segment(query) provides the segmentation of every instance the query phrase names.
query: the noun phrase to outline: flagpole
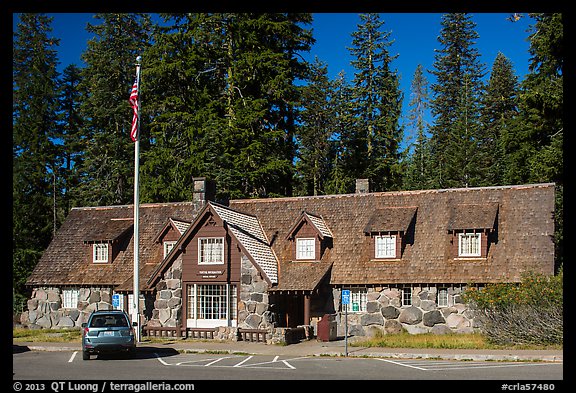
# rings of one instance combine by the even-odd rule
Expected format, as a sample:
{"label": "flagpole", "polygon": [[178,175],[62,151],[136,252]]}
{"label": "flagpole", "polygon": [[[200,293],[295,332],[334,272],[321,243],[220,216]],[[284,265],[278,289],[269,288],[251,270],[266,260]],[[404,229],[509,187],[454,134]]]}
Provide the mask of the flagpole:
{"label": "flagpole", "polygon": [[141,56],[136,57],[136,84],[138,88],[137,109],[137,132],[134,144],[135,151],[134,158],[135,171],[134,174],[134,255],[134,271],[133,275],[134,279],[133,296],[133,308],[135,315],[132,321],[137,323],[136,332],[136,342],[141,342],[141,331],[139,305],[139,161],[140,147],[139,143],[140,137],[140,94],[139,90],[140,80]]}

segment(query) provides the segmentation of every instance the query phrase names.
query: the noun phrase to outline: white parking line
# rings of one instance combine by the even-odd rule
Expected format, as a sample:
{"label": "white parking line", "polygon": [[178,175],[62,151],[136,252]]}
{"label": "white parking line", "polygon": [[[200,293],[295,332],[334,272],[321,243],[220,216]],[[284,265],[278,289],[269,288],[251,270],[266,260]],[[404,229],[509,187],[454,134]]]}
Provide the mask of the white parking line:
{"label": "white parking line", "polygon": [[484,361],[478,362],[466,362],[434,361],[430,360],[412,361],[408,360],[404,361],[394,361],[387,359],[375,358],[378,360],[395,364],[400,366],[412,368],[424,371],[436,371],[459,370],[469,369],[492,368],[519,367],[524,366],[539,366],[553,364],[551,363],[534,363],[530,362],[512,363],[495,363],[490,364]]}
{"label": "white parking line", "polygon": [[376,358],[376,360],[380,360],[381,361],[390,363],[406,367],[408,367],[420,370],[426,371],[426,369],[408,364],[405,364],[387,359]]}
{"label": "white parking line", "polygon": [[[160,363],[166,366],[201,366],[205,367],[209,366],[220,367],[230,367],[253,368],[272,368],[270,367],[260,367],[266,365],[282,363],[285,367],[279,369],[285,369],[287,368],[295,370],[297,368],[287,362],[291,360],[303,359],[307,357],[301,357],[283,360],[279,360],[279,356],[275,356],[272,361],[261,362],[249,364],[248,361],[254,357],[250,355],[235,365],[214,365],[217,363],[225,359],[229,359],[234,357],[222,357],[215,359],[196,359],[184,361],[176,363],[169,363],[162,359],[162,358],[158,353],[154,353],[155,356]],[[205,364],[199,364],[199,363],[210,361]]]}
{"label": "white parking line", "polygon": [[239,363],[233,366],[234,367],[241,367],[242,365],[243,364],[252,358],[254,356],[248,356],[247,358],[243,360]]}
{"label": "white parking line", "polygon": [[68,361],[69,363],[73,362],[73,361],[75,357],[78,352],[79,351],[74,351],[69,360]]}
{"label": "white parking line", "polygon": [[170,366],[170,364],[166,362],[162,359],[158,353],[154,353],[154,354],[158,360],[160,362],[164,365],[166,366]]}

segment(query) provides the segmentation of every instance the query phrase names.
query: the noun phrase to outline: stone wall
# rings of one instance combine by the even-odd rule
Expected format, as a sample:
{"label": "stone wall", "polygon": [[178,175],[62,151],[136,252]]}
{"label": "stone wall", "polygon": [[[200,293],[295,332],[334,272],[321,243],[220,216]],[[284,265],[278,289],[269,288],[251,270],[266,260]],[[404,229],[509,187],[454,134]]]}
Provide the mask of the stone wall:
{"label": "stone wall", "polygon": [[112,289],[99,287],[89,288],[79,288],[78,303],[77,308],[71,309],[66,309],[62,307],[63,299],[61,288],[55,287],[38,287],[33,290],[31,298],[27,301],[28,311],[22,312],[21,319],[22,325],[31,328],[45,328],[49,329],[68,328],[80,328],[82,323],[86,322],[90,314],[96,310],[108,310],[113,309],[112,302]]}
{"label": "stone wall", "polygon": [[240,295],[238,302],[238,327],[250,329],[270,329],[274,328],[273,317],[269,309],[269,305],[268,284],[262,277],[259,271],[245,255],[242,255],[241,264]]}
{"label": "stone wall", "polygon": [[[447,287],[449,302],[447,307],[437,307],[437,286],[431,286],[412,287],[412,306],[402,306],[402,292],[399,288],[391,287],[382,287],[368,288],[366,312],[353,312],[349,309],[347,317],[348,329],[348,334],[354,336],[373,336],[378,333],[385,334],[399,333],[404,330],[411,334],[428,333],[439,334],[452,333],[470,333],[476,331],[479,326],[475,324],[472,312],[467,305],[463,303],[461,295],[464,289],[463,287]],[[337,314],[338,330],[338,336],[345,336],[345,315],[343,310]],[[341,289],[333,289],[333,295],[335,299],[341,299]]]}
{"label": "stone wall", "polygon": [[182,297],[182,256],[180,255],[157,283],[156,288],[156,297],[153,308],[152,317],[147,323],[148,326],[155,327],[172,327],[181,326],[182,322],[182,308],[183,304]]}

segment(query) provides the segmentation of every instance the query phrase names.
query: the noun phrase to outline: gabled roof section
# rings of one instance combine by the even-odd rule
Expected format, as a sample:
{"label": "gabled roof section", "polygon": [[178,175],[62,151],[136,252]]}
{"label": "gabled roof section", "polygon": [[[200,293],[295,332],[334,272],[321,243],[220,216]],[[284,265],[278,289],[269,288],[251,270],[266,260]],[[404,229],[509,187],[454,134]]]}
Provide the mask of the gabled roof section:
{"label": "gabled roof section", "polygon": [[492,229],[494,228],[499,206],[498,203],[488,203],[484,204],[460,204],[453,206],[450,212],[450,217],[448,225],[448,230],[477,229]]}
{"label": "gabled roof section", "polygon": [[166,233],[169,228],[173,228],[180,236],[186,231],[191,224],[190,222],[176,219],[172,218],[169,218],[163,228],[159,231],[157,235],[154,239],[154,242],[159,242],[161,237]]}
{"label": "gabled roof section", "polygon": [[133,217],[128,218],[114,218],[101,220],[98,224],[93,226],[89,232],[84,237],[84,243],[107,242],[113,242],[119,239],[129,232],[133,227]]}
{"label": "gabled roof section", "polygon": [[289,230],[286,239],[293,237],[301,222],[304,220],[310,223],[315,228],[319,235],[322,240],[324,237],[328,237],[333,238],[333,235],[329,228],[321,216],[317,216],[305,211],[302,212],[302,213],[293,225]]}
{"label": "gabled roof section", "polygon": [[[114,206],[79,207],[72,208],[25,284],[37,286],[56,286],[60,285],[81,286],[116,286],[133,279],[133,232],[133,205],[120,205]],[[148,275],[160,262],[161,246],[153,242],[154,238],[166,224],[168,217],[177,217],[182,220],[193,221],[203,205],[198,202],[172,202],[168,203],[145,203],[140,205],[139,228],[140,242],[139,259],[141,267],[140,282],[140,289],[144,290]],[[88,261],[89,243],[115,240],[119,240],[123,243],[118,249],[112,264],[95,264]]]}
{"label": "gabled roof section", "polygon": [[368,234],[377,232],[400,231],[407,232],[408,228],[414,217],[417,211],[417,207],[387,207],[389,208],[379,209],[374,212],[364,229],[364,233]]}
{"label": "gabled roof section", "polygon": [[255,216],[239,212],[215,203],[209,201],[209,205],[219,217],[223,220],[239,243],[244,248],[248,255],[260,268],[267,276],[271,283],[278,283],[278,262],[276,257],[270,246],[270,243],[259,221]]}

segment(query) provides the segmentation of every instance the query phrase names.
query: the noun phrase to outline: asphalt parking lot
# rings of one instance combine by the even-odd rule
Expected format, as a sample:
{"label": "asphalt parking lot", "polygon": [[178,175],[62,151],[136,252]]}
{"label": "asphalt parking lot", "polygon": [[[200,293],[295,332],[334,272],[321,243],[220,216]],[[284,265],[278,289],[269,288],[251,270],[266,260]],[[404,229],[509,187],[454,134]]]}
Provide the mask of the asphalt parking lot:
{"label": "asphalt parking lot", "polygon": [[353,358],[310,356],[213,354],[207,353],[192,353],[140,351],[133,357],[118,355],[95,356],[89,361],[82,360],[80,351],[64,352],[47,352],[26,351],[13,354],[13,380],[25,380],[29,379],[52,380],[80,379],[93,380],[286,380],[340,380],[344,379],[359,380],[516,380],[563,381],[563,362],[517,362],[416,359]]}

